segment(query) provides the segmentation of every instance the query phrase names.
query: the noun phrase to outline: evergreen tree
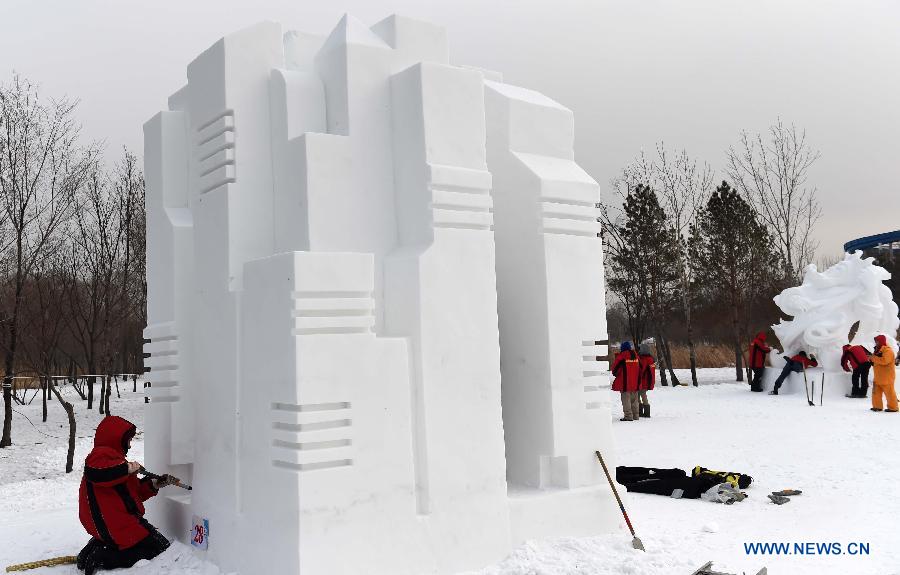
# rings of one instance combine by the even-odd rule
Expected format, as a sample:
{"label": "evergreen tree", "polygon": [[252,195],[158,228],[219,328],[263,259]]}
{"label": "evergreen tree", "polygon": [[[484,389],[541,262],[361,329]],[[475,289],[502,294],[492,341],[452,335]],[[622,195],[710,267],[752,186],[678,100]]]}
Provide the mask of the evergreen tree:
{"label": "evergreen tree", "polygon": [[624,203],[624,221],[617,227],[616,234],[621,243],[611,256],[611,275],[608,286],[621,297],[628,313],[631,332],[636,344],[644,338],[648,323],[657,343],[658,362],[661,372],[661,383],[666,384],[665,370],[667,366],[674,386],[679,383],[672,369],[665,338],[666,321],[674,304],[678,279],[678,253],[677,234],[667,225],[665,214],[653,189],[641,183],[629,190]]}
{"label": "evergreen tree", "polygon": [[741,331],[741,318],[746,317],[751,305],[757,301],[761,294],[768,292],[778,259],[773,247],[772,237],[760,220],[756,210],[724,180],[700,212],[691,232],[690,256],[696,269],[696,278],[700,292],[721,301],[731,309],[732,339],[735,356],[736,379],[743,382]]}

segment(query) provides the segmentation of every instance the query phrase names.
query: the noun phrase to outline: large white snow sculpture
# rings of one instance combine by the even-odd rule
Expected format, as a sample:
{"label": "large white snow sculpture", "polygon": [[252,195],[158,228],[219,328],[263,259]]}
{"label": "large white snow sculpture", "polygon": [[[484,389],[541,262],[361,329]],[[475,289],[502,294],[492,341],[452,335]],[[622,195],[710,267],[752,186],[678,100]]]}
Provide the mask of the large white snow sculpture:
{"label": "large white snow sculpture", "polygon": [[185,541],[195,520],[208,520],[207,557],[227,570],[249,573],[450,573],[496,561],[525,538],[596,533],[614,528],[619,516],[592,451],[611,449],[610,410],[600,384],[606,380],[606,333],[601,244],[595,210],[599,186],[573,162],[572,112],[539,94],[502,83],[498,74],[449,65],[445,32],[434,25],[393,16],[369,28],[346,16],[326,39],[264,23],[225,37],[188,65],[188,84],[169,98],[169,108],[145,124],[148,219],[148,394],[146,454],[148,466],[193,482],[192,493],[161,493],[151,507],[152,520]]}
{"label": "large white snow sculpture", "polygon": [[[873,258],[863,258],[861,251],[846,254],[842,261],[821,272],[812,264],[806,268],[802,285],[785,289],[773,299],[784,313],[793,316],[792,320],[783,320],[771,327],[784,348],[784,354],[790,356],[802,350],[814,353],[819,361],[820,367],[827,372],[841,372],[840,360],[843,346],[854,323],[860,323],[852,343],[866,346],[869,350],[873,350],[873,340],[876,335],[885,335],[890,345],[897,351],[895,335],[900,324],[897,304],[893,301],[891,291],[882,282],[891,278],[891,273],[875,264]],[[778,368],[783,364],[775,362]]]}

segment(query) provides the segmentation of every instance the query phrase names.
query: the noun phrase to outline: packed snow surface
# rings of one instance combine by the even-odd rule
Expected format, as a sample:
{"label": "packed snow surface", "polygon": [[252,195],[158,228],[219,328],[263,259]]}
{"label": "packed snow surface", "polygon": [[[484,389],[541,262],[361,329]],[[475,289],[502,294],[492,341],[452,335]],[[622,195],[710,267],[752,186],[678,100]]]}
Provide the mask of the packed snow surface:
{"label": "packed snow surface", "polygon": [[[747,500],[728,506],[697,500],[682,500],[622,492],[625,506],[647,552],[634,550],[624,520],[617,534],[585,538],[565,538],[527,542],[498,563],[468,575],[689,575],[709,560],[719,572],[755,574],[765,565],[771,575],[816,575],[821,574],[900,575],[900,499],[893,488],[900,473],[900,414],[869,412],[869,401],[825,398],[824,406],[809,407],[802,395],[771,396],[749,392],[746,384],[734,383],[734,368],[700,370],[701,387],[658,388],[650,393],[652,419],[635,422],[614,422],[616,442],[615,464],[691,469],[695,465],[750,474],[755,478]],[[63,474],[67,426],[64,411],[53,401],[47,424],[41,423],[39,397],[31,406],[16,406],[13,447],[0,450],[0,551],[0,566],[77,552],[87,538],[77,520],[78,469],[91,444],[90,434],[101,416],[76,402],[79,424],[76,473]],[[175,543],[166,553],[129,571],[139,575],[179,573],[190,575],[218,575],[220,570],[198,558],[188,547]],[[842,555],[747,555],[744,544],[775,543],[820,544],[841,543]],[[112,412],[142,425],[142,397],[128,389],[112,401]],[[768,502],[767,493],[788,488],[804,491],[781,507]],[[76,575],[73,565],[31,571],[35,574]],[[868,543],[868,555],[848,555],[849,543]],[[136,437],[130,457],[140,460],[143,452],[142,437]],[[689,373],[679,372],[682,381],[689,381]]]}

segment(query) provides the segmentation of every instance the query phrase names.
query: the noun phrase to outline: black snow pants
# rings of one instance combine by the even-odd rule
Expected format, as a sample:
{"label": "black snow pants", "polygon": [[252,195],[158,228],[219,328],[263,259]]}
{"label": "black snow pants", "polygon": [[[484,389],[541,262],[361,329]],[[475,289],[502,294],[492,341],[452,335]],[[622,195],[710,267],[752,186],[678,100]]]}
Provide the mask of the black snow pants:
{"label": "black snow pants", "polygon": [[868,387],[868,375],[872,362],[864,362],[852,371],[852,386],[851,395],[864,397],[867,395]]}
{"label": "black snow pants", "polygon": [[765,368],[761,367],[759,368],[752,368],[752,378],[750,387],[751,391],[759,392],[763,391],[762,382],[763,377]]}
{"label": "black snow pants", "polygon": [[800,362],[796,362],[786,357],[785,356],[786,364],[774,384],[774,390],[778,391],[786,378],[792,373],[799,373],[803,371],[803,366]]}

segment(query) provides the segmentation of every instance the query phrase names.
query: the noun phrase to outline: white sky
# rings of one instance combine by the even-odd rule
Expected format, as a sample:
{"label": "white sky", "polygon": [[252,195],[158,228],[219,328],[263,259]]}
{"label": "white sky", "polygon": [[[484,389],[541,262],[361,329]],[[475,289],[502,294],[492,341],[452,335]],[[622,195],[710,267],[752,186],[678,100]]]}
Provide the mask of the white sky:
{"label": "white sky", "polygon": [[843,242],[856,237],[900,228],[900,136],[900,2],[893,0],[379,0],[142,0],[0,0],[0,81],[7,82],[13,69],[40,83],[45,94],[80,98],[79,114],[87,137],[104,140],[113,155],[123,144],[141,153],[143,122],[165,106],[167,96],[184,84],[186,64],[221,36],[261,20],[279,21],[286,27],[326,34],[346,11],[370,25],[394,12],[447,26],[453,62],[502,71],[505,81],[539,90],[575,111],[577,160],[605,189],[626,162],[661,140],[708,162],[721,173],[726,148],[736,141],[740,130],[763,131],[779,117],[807,129],[808,139],[823,154],[811,175],[825,212],[817,228],[821,255],[838,254]]}

